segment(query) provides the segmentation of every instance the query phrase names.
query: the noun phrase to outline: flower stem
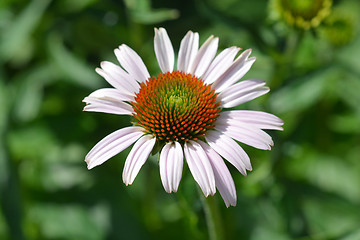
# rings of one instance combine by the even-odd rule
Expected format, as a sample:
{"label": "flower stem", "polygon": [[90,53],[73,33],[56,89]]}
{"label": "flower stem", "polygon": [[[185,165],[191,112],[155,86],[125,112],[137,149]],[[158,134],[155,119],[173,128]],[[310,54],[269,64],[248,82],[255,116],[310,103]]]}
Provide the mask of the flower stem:
{"label": "flower stem", "polygon": [[200,193],[202,200],[202,202],[205,214],[209,237],[210,240],[221,240],[225,239],[223,230],[221,222],[220,212],[214,197],[210,196],[206,198],[203,195],[201,191],[198,192]]}

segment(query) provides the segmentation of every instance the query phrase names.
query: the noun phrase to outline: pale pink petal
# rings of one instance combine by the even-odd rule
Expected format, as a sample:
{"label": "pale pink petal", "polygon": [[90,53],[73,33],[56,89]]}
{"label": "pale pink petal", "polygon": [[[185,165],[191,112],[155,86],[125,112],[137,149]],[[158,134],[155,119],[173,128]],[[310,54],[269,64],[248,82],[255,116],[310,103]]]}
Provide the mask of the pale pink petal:
{"label": "pale pink petal", "polygon": [[143,165],[146,161],[154,146],[156,141],[155,137],[149,134],[142,136],[134,145],[126,159],[123,171],[123,182],[127,185],[131,185]]}
{"label": "pale pink petal", "polygon": [[251,67],[253,63],[254,63],[256,59],[255,57],[249,58],[248,57],[251,53],[251,49],[248,49],[242,53],[226,71],[212,84],[213,90],[214,88],[216,92],[221,92],[232,85],[233,84],[243,77]]}
{"label": "pale pink petal", "polygon": [[283,130],[282,125],[284,124],[283,120],[272,114],[260,111],[242,110],[234,110],[232,111],[226,111],[222,112],[217,121],[220,122],[224,121],[237,123],[238,125],[245,124],[251,125],[258,128],[262,129]]}
{"label": "pale pink petal", "polygon": [[107,61],[103,61],[100,65],[102,69],[103,70],[96,68],[97,73],[104,77],[111,85],[118,89],[122,91],[126,91],[127,94],[134,95],[138,92],[140,87],[138,83],[131,75],[126,72],[119,66],[113,63]]}
{"label": "pale pink petal", "polygon": [[217,122],[215,129],[238,141],[246,144],[253,147],[264,150],[271,150],[271,146],[274,144],[272,138],[267,133],[260,129],[247,124],[239,124],[234,121],[220,122]]}
{"label": "pale pink petal", "polygon": [[169,193],[173,192],[177,192],[178,187],[182,176],[183,164],[183,151],[180,143],[176,142],[170,142],[165,145],[161,151],[159,163],[161,180],[164,187],[165,191]]}
{"label": "pale pink petal", "polygon": [[137,140],[140,136],[144,134],[144,129],[140,127],[131,126],[133,127],[127,127],[116,131],[112,133],[104,138],[94,146],[86,156],[85,161],[87,164],[88,169],[92,169],[92,168],[101,164],[110,158],[116,155],[125,149]]}
{"label": "pale pink petal", "polygon": [[252,80],[245,80],[235,84],[221,92],[218,96],[218,97],[221,102],[221,107],[224,108],[229,108],[237,106],[241,104],[252,100],[267,93],[270,89],[268,87],[264,86],[265,82],[260,80],[254,79],[250,79]]}
{"label": "pale pink petal", "polygon": [[130,102],[134,100],[134,98],[132,95],[128,95],[119,90],[115,88],[101,88],[103,89],[99,89],[91,93],[88,97],[102,99],[106,100],[110,100],[120,102],[126,101]]}
{"label": "pale pink petal", "polygon": [[118,83],[121,81],[119,81],[109,74],[102,69],[100,68],[95,68],[96,72],[100,75],[109,83],[115,88],[127,95],[131,95],[134,96],[135,94],[135,92],[131,91],[132,90],[128,87],[124,87],[122,84]]}
{"label": "pale pink petal", "polygon": [[216,191],[215,186],[215,180],[214,173],[208,158],[205,152],[201,146],[196,142],[191,140],[184,143],[184,151],[186,160],[188,164],[190,170],[195,180],[199,185],[202,191],[206,197],[215,194]]}
{"label": "pale pink petal", "polygon": [[191,31],[189,31],[182,40],[181,42],[179,51],[178,56],[177,69],[185,73],[190,73],[192,65],[198,50],[199,41],[199,37],[198,33],[194,33]]}
{"label": "pale pink petal", "polygon": [[124,115],[132,115],[134,111],[131,105],[116,98],[112,98],[110,95],[104,96],[99,95],[105,92],[109,93],[110,91],[105,90],[103,89],[102,88],[100,92],[95,91],[87,97],[86,97],[82,100],[87,104],[84,108],[83,110],[85,111],[92,112],[100,112],[113,114]]}
{"label": "pale pink petal", "polygon": [[226,165],[221,157],[207,144],[199,140],[197,142],[201,145],[210,161],[210,163],[213,169],[215,178],[215,182],[216,186],[220,193],[227,207],[232,206],[236,206],[236,198],[237,200],[235,185],[232,177]]}
{"label": "pale pink petal", "polygon": [[219,154],[228,161],[234,166],[246,177],[246,170],[252,170],[250,160],[248,156],[244,150],[234,140],[222,133],[216,131],[210,130],[212,131],[208,131],[205,137],[208,144]]}
{"label": "pale pink petal", "polygon": [[212,36],[210,36],[206,41],[200,48],[194,60],[190,73],[196,76],[197,77],[201,77],[205,71],[206,71],[216,54],[219,39]]}
{"label": "pale pink petal", "polygon": [[124,69],[134,78],[139,82],[144,82],[149,79],[150,76],[146,67],[139,55],[133,50],[131,48],[124,44],[122,44],[119,48],[114,50],[116,56],[119,62]]}
{"label": "pale pink petal", "polygon": [[161,71],[164,73],[173,71],[174,63],[174,52],[173,47],[166,31],[164,28],[155,29],[154,46],[155,54],[159,64]]}
{"label": "pale pink petal", "polygon": [[217,55],[203,75],[202,78],[205,82],[206,84],[210,84],[212,83],[220,76],[231,66],[236,55],[240,49],[240,48],[235,47],[231,47],[226,49],[225,49]]}

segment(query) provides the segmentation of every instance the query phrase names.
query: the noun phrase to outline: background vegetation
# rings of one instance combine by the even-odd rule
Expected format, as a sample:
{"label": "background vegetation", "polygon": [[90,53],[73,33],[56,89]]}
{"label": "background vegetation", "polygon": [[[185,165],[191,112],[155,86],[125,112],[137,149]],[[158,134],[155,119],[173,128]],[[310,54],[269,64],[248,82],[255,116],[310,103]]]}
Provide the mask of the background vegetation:
{"label": "background vegetation", "polygon": [[[252,160],[254,170],[245,179],[234,167],[230,167],[237,188],[238,202],[236,207],[226,208],[218,193],[214,197],[219,208],[225,239],[281,240],[286,239],[329,239],[360,240],[360,51],[359,20],[360,4],[358,0],[334,0],[331,8],[315,10],[304,18],[316,19],[309,25],[291,20],[291,13],[305,14],[301,4],[285,4],[290,1],[186,0],[123,0],[1,0],[0,6],[0,239],[207,239],[208,235],[202,205],[194,181],[186,166],[178,194],[166,194],[162,187],[157,162],[149,161],[143,168],[132,186],[125,187],[120,177],[128,150],[89,172],[83,158],[94,144],[109,133],[129,124],[129,118],[107,114],[82,112],[82,99],[95,89],[109,86],[94,70],[102,60],[116,61],[112,50],[124,42],[137,51],[153,74],[159,71],[153,49],[153,27],[166,27],[176,51],[182,38],[188,30],[199,31],[201,43],[211,34],[220,37],[220,49],[233,45],[252,49],[257,61],[245,78],[265,79],[271,88],[271,93],[240,107],[272,112],[285,120],[284,131],[279,133],[271,132],[276,144],[271,152],[245,147]],[[328,1],[309,1],[315,3]]]}

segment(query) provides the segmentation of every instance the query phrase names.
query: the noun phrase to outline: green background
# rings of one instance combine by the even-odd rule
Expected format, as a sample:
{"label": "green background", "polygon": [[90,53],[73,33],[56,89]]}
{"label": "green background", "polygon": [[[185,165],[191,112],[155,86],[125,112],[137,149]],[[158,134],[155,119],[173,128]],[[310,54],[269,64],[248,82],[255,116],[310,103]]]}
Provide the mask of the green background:
{"label": "green background", "polygon": [[121,179],[123,165],[129,149],[90,171],[86,167],[83,156],[103,137],[120,128],[129,125],[129,118],[108,114],[83,112],[82,99],[96,89],[109,86],[94,70],[104,60],[117,62],[112,50],[123,42],[139,53],[152,75],[159,71],[153,48],[154,27],[165,27],[177,52],[181,39],[189,29],[200,33],[200,44],[211,35],[219,36],[219,50],[232,46],[238,46],[244,49],[252,48],[257,60],[245,78],[257,78],[265,80],[271,92],[238,108],[271,112],[285,120],[284,132],[269,131],[276,144],[271,152],[243,146],[252,160],[253,170],[246,178],[229,165],[237,190],[237,207],[226,208],[218,192],[214,197],[217,204],[225,239],[279,240],[288,239],[329,239],[360,240],[360,51],[359,20],[360,4],[358,0],[334,1],[330,15],[318,26],[304,30],[288,24],[281,16],[281,11],[265,0],[242,1],[226,0],[169,1],[165,0],[52,0],[1,0],[0,5],[0,239],[208,239],[205,215],[196,185],[186,165],[178,193],[167,195],[161,184],[157,162],[151,158],[143,167],[132,186],[125,187]]}

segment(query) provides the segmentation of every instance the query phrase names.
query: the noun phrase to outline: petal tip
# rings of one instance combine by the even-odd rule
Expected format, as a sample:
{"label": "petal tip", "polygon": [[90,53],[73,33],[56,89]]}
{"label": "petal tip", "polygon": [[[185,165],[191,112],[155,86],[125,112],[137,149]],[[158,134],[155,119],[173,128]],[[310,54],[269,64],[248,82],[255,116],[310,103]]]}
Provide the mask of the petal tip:
{"label": "petal tip", "polygon": [[90,159],[86,159],[83,161],[85,161],[87,165],[87,169],[90,170],[96,166],[91,165],[91,163]]}
{"label": "petal tip", "polygon": [[129,179],[123,179],[123,181],[126,187],[127,186],[128,186],[132,184],[132,181],[129,181]]}
{"label": "petal tip", "polygon": [[248,57],[247,61],[256,61],[256,57],[254,56],[249,58]]}
{"label": "petal tip", "polygon": [[[100,76],[103,72],[103,69],[99,68],[95,68],[96,74],[97,72]],[[102,65],[101,63],[100,65]]]}
{"label": "petal tip", "polygon": [[231,205],[228,207],[233,206],[231,207],[236,207],[236,201],[229,204]]}

